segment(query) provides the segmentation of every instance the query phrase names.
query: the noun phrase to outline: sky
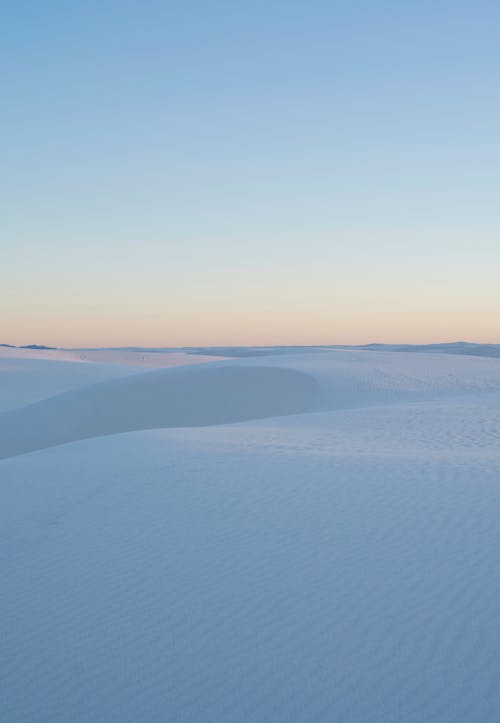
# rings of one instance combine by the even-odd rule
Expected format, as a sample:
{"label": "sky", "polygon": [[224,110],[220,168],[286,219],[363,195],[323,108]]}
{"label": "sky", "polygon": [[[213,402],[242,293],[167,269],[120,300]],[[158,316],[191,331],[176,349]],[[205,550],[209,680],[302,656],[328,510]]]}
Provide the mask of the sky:
{"label": "sky", "polygon": [[0,343],[41,343],[64,346],[161,346],[468,341],[500,342],[500,6],[496,0],[342,1],[255,0],[251,2],[198,0],[3,0],[0,7],[0,53],[3,103],[0,118],[0,179],[2,204],[0,240]]}

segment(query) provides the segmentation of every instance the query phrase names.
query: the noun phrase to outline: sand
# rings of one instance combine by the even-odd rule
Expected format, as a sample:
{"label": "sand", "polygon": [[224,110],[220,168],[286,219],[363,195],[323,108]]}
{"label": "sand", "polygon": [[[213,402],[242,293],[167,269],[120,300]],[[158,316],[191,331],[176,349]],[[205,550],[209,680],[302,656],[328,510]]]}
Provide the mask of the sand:
{"label": "sand", "polygon": [[[108,362],[9,356],[6,350],[0,358],[0,440],[5,458],[0,462],[2,587],[1,601],[0,720],[21,722],[118,721],[292,721],[489,723],[500,719],[500,634],[497,623],[500,594],[500,362],[494,358],[408,352],[317,350],[236,359],[156,371]],[[99,407],[97,420],[84,416]]]}

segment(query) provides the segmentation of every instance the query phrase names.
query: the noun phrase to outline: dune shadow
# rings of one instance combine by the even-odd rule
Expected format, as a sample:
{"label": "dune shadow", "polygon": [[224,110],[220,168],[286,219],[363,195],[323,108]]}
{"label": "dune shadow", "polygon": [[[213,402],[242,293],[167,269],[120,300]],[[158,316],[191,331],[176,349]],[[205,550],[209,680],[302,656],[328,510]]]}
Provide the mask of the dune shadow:
{"label": "dune shadow", "polygon": [[206,366],[166,369],[122,378],[61,394],[22,408],[0,414],[0,459],[88,438],[133,431],[161,428],[210,426],[299,413],[308,410],[317,396],[318,383],[308,374],[290,369],[261,366]]}

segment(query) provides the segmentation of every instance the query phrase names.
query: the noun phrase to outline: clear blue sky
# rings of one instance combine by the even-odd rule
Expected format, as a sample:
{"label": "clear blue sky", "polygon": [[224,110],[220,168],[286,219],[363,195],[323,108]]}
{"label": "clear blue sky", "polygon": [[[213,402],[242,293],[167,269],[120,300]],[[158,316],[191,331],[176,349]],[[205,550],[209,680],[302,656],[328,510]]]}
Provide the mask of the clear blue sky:
{"label": "clear blue sky", "polygon": [[200,344],[471,340],[500,341],[500,99],[500,4],[492,1],[349,2],[321,1],[194,2],[89,0],[3,0],[0,11],[3,109],[1,119],[2,211],[0,310],[0,342],[74,344]]}

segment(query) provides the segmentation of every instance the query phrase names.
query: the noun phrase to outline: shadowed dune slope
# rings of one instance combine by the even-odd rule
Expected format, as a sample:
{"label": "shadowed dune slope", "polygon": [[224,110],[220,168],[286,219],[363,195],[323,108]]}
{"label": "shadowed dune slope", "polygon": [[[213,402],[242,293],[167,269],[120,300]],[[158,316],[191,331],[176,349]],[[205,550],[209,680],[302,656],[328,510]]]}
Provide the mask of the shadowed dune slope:
{"label": "shadowed dune slope", "polygon": [[309,409],[317,395],[317,382],[307,374],[296,370],[272,367],[230,366],[167,369],[123,378],[64,393],[0,415],[0,459],[65,443],[93,437],[153,428],[205,426],[230,423],[298,413]]}

